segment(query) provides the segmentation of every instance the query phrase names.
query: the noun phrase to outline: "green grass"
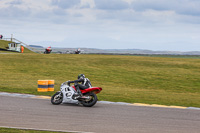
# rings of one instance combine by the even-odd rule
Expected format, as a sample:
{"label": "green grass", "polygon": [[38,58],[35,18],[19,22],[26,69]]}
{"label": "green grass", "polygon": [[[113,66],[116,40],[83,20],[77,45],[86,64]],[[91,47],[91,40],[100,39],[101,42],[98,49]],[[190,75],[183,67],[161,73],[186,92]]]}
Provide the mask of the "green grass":
{"label": "green grass", "polygon": [[56,132],[50,131],[46,131],[32,130],[18,129],[10,128],[1,128],[0,126],[0,133],[58,133]]}
{"label": "green grass", "polygon": [[[196,59],[200,59],[200,55],[158,55],[154,54],[150,55],[152,54],[146,55],[148,54],[143,54],[139,55],[135,54],[133,55],[128,55],[129,56],[139,56],[152,57],[162,57],[175,58],[187,58]],[[126,56],[127,56],[127,55],[126,55]]]}
{"label": "green grass", "polygon": [[101,86],[103,89],[102,93],[98,94],[99,100],[134,103],[144,103],[155,104],[172,105],[187,106],[200,107],[200,59],[169,58],[157,57],[128,56],[112,55],[80,55],[58,54],[51,54],[47,55],[43,54],[0,54],[0,70],[1,74],[0,83],[0,91],[5,92],[9,92],[24,93],[40,95],[51,95],[55,92],[49,92],[45,93],[37,92],[37,81],[41,79],[55,79],[55,91],[58,91],[61,83],[68,80],[76,80],[78,73],[84,73],[91,81],[93,86]]}
{"label": "green grass", "polygon": [[0,40],[0,48],[5,49],[6,49],[7,46],[8,48],[8,43],[11,43],[11,41]]}

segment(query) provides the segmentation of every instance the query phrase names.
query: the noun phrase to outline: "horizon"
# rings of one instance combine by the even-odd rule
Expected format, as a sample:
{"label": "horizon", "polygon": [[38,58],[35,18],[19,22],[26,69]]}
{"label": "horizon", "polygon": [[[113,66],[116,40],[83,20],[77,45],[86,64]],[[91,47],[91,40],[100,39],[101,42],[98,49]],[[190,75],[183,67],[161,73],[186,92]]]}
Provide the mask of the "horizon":
{"label": "horizon", "polygon": [[[87,47],[89,48],[85,47],[52,47],[50,48],[61,49],[89,49],[104,50],[132,50],[141,51],[145,51],[160,52],[179,52],[183,53],[192,52],[199,52],[200,54],[200,51],[174,51],[160,50],[156,50],[142,49],[133,49],[135,48],[129,49],[113,49],[115,48],[109,49],[95,48],[90,47],[92,48]],[[50,46],[45,47],[38,45],[30,45],[28,46],[35,47],[33,46],[37,47],[41,47],[45,49],[46,48]]]}

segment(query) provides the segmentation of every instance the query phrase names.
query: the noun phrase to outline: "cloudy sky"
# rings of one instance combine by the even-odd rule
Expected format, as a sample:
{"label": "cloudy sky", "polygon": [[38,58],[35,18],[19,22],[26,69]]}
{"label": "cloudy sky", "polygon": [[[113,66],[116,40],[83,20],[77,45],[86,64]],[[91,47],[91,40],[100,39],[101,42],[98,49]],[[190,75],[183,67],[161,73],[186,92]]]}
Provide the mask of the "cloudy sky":
{"label": "cloudy sky", "polygon": [[15,38],[16,38],[30,45],[41,45],[45,47],[49,46],[58,47],[84,48],[121,49],[139,49],[160,50],[183,51],[200,51],[200,0],[0,0],[0,34],[10,38],[12,33]]}

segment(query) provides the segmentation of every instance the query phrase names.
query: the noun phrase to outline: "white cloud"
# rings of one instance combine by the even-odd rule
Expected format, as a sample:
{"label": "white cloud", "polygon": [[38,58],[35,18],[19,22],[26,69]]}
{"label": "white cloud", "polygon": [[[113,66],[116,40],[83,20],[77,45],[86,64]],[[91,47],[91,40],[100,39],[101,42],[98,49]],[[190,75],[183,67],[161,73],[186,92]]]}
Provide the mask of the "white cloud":
{"label": "white cloud", "polygon": [[75,6],[80,4],[81,0],[52,0],[52,5],[55,5],[61,8],[66,9],[71,8]]}
{"label": "white cloud", "polygon": [[[39,1],[31,0],[0,0],[0,18],[0,30],[1,34],[5,34],[6,37],[13,33],[15,37],[32,44],[42,42],[50,41],[59,46],[87,47],[106,48],[124,48],[161,49],[169,50],[169,48],[176,50],[180,49],[180,44],[185,45],[186,50],[193,50],[192,46],[195,46],[200,40],[198,37],[200,34],[200,5],[198,0],[43,0]],[[167,44],[174,47],[168,47]]]}
{"label": "white cloud", "polygon": [[95,4],[93,0],[81,0],[81,7],[92,8],[96,7],[95,6]]}
{"label": "white cloud", "polygon": [[174,11],[179,14],[192,15],[200,15],[200,1],[196,0],[147,0],[134,0],[131,5],[134,10],[139,11],[151,10],[166,11]]}
{"label": "white cloud", "polygon": [[129,6],[130,5],[126,2],[122,0],[94,0],[95,4],[97,9],[106,10],[120,10],[127,9]]}

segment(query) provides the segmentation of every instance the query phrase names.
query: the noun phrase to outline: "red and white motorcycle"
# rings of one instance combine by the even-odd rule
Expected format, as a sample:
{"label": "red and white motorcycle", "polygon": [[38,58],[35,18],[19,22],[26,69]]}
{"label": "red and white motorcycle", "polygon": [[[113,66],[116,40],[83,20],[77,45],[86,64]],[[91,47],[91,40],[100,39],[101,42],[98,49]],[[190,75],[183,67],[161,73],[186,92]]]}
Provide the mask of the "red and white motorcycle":
{"label": "red and white motorcycle", "polygon": [[87,89],[81,90],[80,91],[82,92],[83,96],[80,96],[82,97],[76,95],[76,89],[74,85],[72,86],[69,85],[67,80],[66,82],[62,83],[60,87],[60,91],[56,92],[51,98],[51,103],[55,105],[58,105],[62,103],[74,103],[79,104],[79,103],[86,107],[91,107],[95,105],[98,99],[97,98],[96,94],[101,92],[102,90],[102,88],[100,87],[92,87]]}

